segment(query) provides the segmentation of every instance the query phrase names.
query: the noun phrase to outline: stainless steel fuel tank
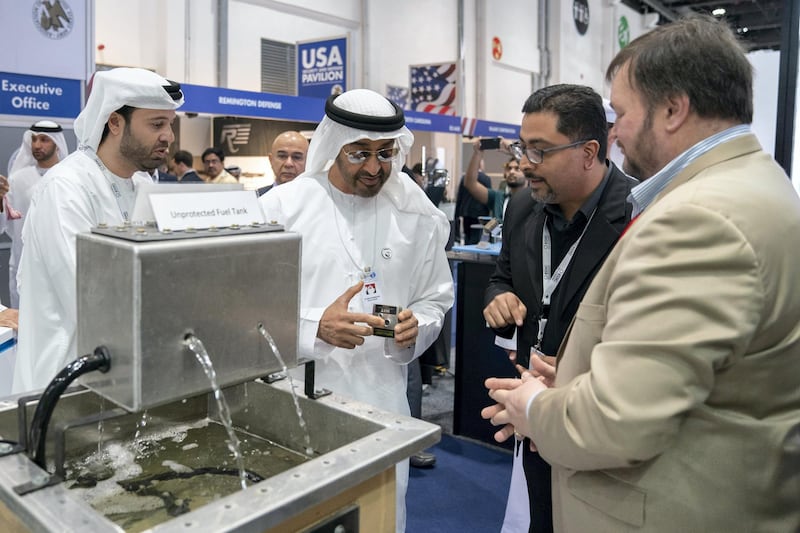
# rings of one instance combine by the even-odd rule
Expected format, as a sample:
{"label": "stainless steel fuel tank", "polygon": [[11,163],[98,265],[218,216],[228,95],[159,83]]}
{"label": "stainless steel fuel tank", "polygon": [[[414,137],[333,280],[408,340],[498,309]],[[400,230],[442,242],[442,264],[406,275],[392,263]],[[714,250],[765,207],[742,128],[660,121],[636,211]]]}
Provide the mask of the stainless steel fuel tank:
{"label": "stainless steel fuel tank", "polygon": [[273,335],[287,368],[297,365],[300,246],[300,235],[281,231],[279,226],[172,234],[162,234],[151,228],[98,228],[77,237],[78,355],[92,353],[97,346],[105,345],[111,353],[111,367],[108,373],[93,372],[82,377],[80,382],[129,411],[137,411],[211,390],[209,380],[193,354],[184,344],[185,335],[193,334],[203,342],[212,360],[219,385],[223,387],[266,375],[283,368],[257,329],[260,323]]}

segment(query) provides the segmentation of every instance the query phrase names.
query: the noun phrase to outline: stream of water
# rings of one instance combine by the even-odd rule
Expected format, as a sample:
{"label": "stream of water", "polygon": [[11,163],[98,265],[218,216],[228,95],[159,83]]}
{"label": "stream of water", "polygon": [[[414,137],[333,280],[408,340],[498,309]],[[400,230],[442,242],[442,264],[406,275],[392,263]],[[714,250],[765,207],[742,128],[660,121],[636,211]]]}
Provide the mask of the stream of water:
{"label": "stream of water", "polygon": [[247,487],[247,482],[242,455],[240,450],[241,444],[236,434],[233,429],[233,425],[229,408],[222,391],[218,384],[212,362],[201,340],[193,335],[189,335],[185,340],[186,345],[195,355],[202,367],[211,384],[214,397],[217,403],[221,423],[225,428],[228,434],[228,447],[233,455],[239,470],[239,476],[242,490]]}
{"label": "stream of water", "polygon": [[299,401],[294,385],[293,379],[273,338],[263,325],[259,323],[258,329],[261,334],[266,340],[280,364],[282,368],[282,372],[288,377],[290,385],[290,389],[296,412],[300,426],[304,433],[305,453],[311,457],[314,453],[311,443],[310,434],[300,406]]}

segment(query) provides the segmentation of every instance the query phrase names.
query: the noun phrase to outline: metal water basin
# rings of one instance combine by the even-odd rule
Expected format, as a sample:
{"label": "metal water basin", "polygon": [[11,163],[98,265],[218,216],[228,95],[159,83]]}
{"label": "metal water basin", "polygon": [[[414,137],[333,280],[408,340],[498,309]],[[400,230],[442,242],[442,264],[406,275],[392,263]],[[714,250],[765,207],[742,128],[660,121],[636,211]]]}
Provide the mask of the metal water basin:
{"label": "metal water basin", "polygon": [[[440,427],[423,421],[394,414],[336,395],[310,400],[301,395],[299,401],[310,435],[313,454],[306,462],[153,527],[150,531],[266,531],[301,517],[304,513],[393,468],[394,464],[437,442],[440,437]],[[124,531],[70,491],[63,483],[20,496],[12,489],[41,475],[43,471],[22,453],[0,457],[0,525],[4,516],[33,531]],[[223,389],[235,427],[301,453],[305,448],[305,434],[300,426],[287,379],[277,383],[251,382]],[[97,444],[99,439],[132,439],[143,413],[129,413],[103,422],[102,437],[97,423],[67,430],[65,434],[66,457]],[[178,401],[148,410],[148,414],[164,427],[217,417],[215,399],[209,394]],[[116,408],[87,388],[64,396],[56,407],[48,436],[50,442],[59,424]],[[18,408],[14,398],[0,399],[0,437],[17,441]],[[49,441],[48,460],[54,457],[52,445]],[[394,497],[383,502],[394,506]],[[302,383],[294,384],[302,392]]]}

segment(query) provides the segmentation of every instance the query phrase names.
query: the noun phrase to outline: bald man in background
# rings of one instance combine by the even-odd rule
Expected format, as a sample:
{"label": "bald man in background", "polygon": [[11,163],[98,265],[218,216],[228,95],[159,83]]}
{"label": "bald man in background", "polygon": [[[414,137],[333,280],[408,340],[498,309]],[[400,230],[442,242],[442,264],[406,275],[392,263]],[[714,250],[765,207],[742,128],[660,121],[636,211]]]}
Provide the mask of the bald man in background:
{"label": "bald man in background", "polygon": [[263,195],[274,186],[280,185],[292,180],[305,171],[306,156],[308,149],[308,141],[303,135],[296,131],[287,131],[278,135],[273,142],[271,150],[268,156],[276,179],[273,184],[257,189],[258,196]]}

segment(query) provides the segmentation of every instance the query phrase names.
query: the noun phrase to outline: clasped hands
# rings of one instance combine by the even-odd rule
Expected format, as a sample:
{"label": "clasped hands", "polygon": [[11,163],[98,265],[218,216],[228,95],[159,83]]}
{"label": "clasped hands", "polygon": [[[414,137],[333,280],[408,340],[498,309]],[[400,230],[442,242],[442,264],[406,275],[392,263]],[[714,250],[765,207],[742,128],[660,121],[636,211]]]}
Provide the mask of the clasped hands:
{"label": "clasped hands", "polygon": [[[555,377],[555,357],[539,357],[535,355],[531,357],[529,369],[515,365],[522,378],[488,378],[485,382],[490,397],[497,403],[481,410],[481,417],[488,420],[495,426],[503,426],[494,435],[496,442],[503,442],[513,436],[519,438],[530,437],[526,409],[530,398],[538,392],[553,386]],[[519,327],[523,325],[528,309],[513,292],[506,292],[498,295],[488,304],[483,313],[488,324],[494,328],[501,328],[513,324]]]}
{"label": "clasped hands", "polygon": [[[367,313],[356,313],[348,311],[348,306],[351,300],[360,293],[363,287],[363,282],[361,281],[349,288],[325,309],[319,322],[317,337],[327,343],[341,348],[352,349],[363,344],[366,337],[373,335],[373,328],[385,326],[383,318]],[[394,341],[399,348],[406,348],[414,345],[419,332],[418,327],[418,320],[410,309],[403,309],[397,315],[397,323],[394,329]]]}

